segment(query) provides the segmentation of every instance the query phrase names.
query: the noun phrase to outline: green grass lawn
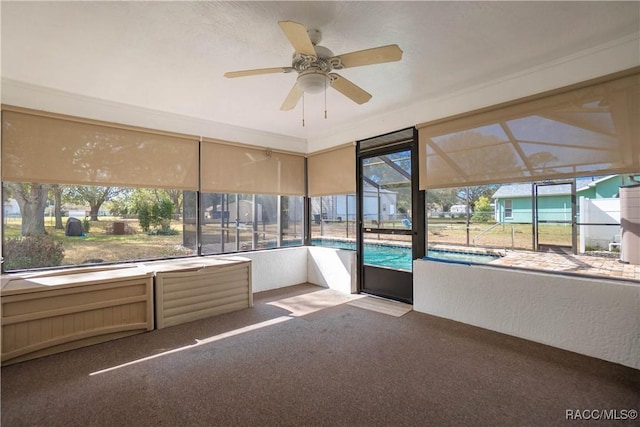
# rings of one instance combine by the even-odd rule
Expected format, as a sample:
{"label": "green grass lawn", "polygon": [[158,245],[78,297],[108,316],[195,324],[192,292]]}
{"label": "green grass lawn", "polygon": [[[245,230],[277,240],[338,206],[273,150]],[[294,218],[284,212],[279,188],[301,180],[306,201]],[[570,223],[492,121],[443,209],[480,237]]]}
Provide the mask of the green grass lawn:
{"label": "green grass lawn", "polygon": [[[480,247],[505,248],[531,250],[533,245],[533,232],[531,224],[509,224],[499,225],[489,230],[492,224],[482,223],[471,223],[469,230],[469,244],[473,246],[475,238],[475,245]],[[447,225],[439,224],[434,227],[429,227],[427,237],[429,244],[466,244],[467,234],[465,224],[451,224]],[[539,225],[538,240],[540,244],[547,245],[571,246],[571,227],[560,225]]]}
{"label": "green grass lawn", "polygon": [[[469,227],[469,244],[473,245],[474,237],[477,246],[496,248],[508,248],[532,250],[532,224],[506,224],[497,226],[484,233],[482,233],[494,224],[488,223],[471,223]],[[430,218],[427,230],[427,240],[429,245],[441,244],[458,245],[467,245],[467,234],[466,225],[463,221],[447,219],[438,219],[433,222]],[[555,225],[540,225],[539,232],[539,243],[549,245],[571,245],[571,228],[567,226]],[[347,236],[347,223],[330,222],[326,221],[321,225],[312,223],[312,236],[337,237],[343,238]],[[393,222],[389,221],[383,224],[386,228],[407,229],[400,221]],[[381,239],[409,240],[411,236],[403,236],[381,235]],[[354,239],[356,234],[354,221],[350,221],[348,236]],[[375,238],[373,234],[370,238]]]}
{"label": "green grass lawn", "polygon": [[[129,226],[136,230],[135,234],[115,235],[109,234],[114,218],[106,217],[101,217],[99,221],[92,221],[89,233],[81,237],[75,237],[65,236],[65,230],[45,225],[46,232],[63,245],[65,252],[62,265],[74,265],[81,264],[89,260],[102,260],[102,262],[112,262],[169,257],[192,254],[192,251],[183,248],[182,223],[177,221],[172,224],[172,228],[179,233],[171,236],[155,235],[149,235],[141,231],[137,220],[128,220],[114,219],[126,222]],[[21,225],[19,221],[12,221],[5,224],[4,231],[5,239],[19,237]]]}

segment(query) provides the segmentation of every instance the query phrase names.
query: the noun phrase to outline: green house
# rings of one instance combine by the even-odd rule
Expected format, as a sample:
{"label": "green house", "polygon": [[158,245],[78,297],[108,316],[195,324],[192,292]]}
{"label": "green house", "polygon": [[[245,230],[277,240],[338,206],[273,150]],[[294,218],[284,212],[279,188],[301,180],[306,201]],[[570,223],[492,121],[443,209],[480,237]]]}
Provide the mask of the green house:
{"label": "green house", "polygon": [[[495,205],[495,217],[497,222],[526,223],[532,223],[532,183],[504,184],[492,195]],[[571,187],[568,183],[559,185],[544,185],[538,187],[538,216],[540,221],[566,221],[571,219]],[[576,198],[583,196],[590,199],[605,198],[619,198],[619,188],[623,183],[623,177],[619,175],[610,175],[603,177],[597,177],[577,178],[576,183]]]}

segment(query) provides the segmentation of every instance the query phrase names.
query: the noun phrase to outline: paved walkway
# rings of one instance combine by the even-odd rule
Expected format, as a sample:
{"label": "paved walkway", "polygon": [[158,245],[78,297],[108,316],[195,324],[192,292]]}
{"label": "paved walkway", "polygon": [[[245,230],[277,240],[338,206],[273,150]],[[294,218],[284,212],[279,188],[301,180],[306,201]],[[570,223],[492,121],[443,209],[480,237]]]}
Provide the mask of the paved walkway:
{"label": "paved walkway", "polygon": [[531,269],[557,271],[568,272],[596,276],[606,276],[612,278],[628,279],[640,281],[640,265],[634,265],[622,263],[616,258],[612,258],[596,256],[577,255],[547,252],[538,252],[507,250],[505,256],[495,261],[490,262],[493,265],[499,265]]}

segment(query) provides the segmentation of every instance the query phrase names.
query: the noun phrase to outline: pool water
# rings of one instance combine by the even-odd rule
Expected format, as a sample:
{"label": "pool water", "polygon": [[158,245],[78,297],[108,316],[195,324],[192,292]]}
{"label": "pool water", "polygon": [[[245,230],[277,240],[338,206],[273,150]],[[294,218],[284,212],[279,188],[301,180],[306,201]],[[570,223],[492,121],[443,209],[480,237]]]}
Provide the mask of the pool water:
{"label": "pool water", "polygon": [[427,257],[431,258],[468,263],[474,263],[485,264],[500,258],[500,255],[484,254],[463,252],[449,251],[432,249],[427,252]]}
{"label": "pool water", "polygon": [[[364,251],[364,263],[370,265],[410,271],[412,270],[412,257],[411,248],[397,246],[377,244],[365,244]],[[429,249],[427,255],[428,258],[450,261],[468,263],[488,263],[500,257],[496,255],[448,251],[436,249]],[[356,250],[355,242],[351,242],[335,240],[317,239],[312,240],[312,245],[325,246],[339,249]]]}
{"label": "pool water", "polygon": [[411,271],[412,269],[412,253],[411,248],[386,245],[365,244],[364,251],[364,263],[368,265],[378,266]]}

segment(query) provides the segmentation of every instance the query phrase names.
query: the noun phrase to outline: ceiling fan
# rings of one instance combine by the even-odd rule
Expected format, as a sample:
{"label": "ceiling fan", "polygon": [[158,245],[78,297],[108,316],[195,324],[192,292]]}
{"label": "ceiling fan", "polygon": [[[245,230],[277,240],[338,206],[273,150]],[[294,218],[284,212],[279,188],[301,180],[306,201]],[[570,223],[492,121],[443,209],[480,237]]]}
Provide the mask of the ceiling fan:
{"label": "ceiling fan", "polygon": [[329,49],[318,44],[323,36],[319,30],[307,30],[305,26],[299,23],[291,21],[280,21],[279,25],[295,51],[293,57],[291,66],[267,68],[227,72],[224,76],[230,78],[264,74],[297,72],[298,76],[296,82],[284,101],[280,109],[286,111],[294,108],[304,93],[314,94],[323,92],[328,86],[333,88],[358,104],[366,103],[371,99],[372,95],[350,81],[331,71],[342,69],[388,62],[399,61],[402,57],[402,50],[395,44],[358,51],[335,56]]}

